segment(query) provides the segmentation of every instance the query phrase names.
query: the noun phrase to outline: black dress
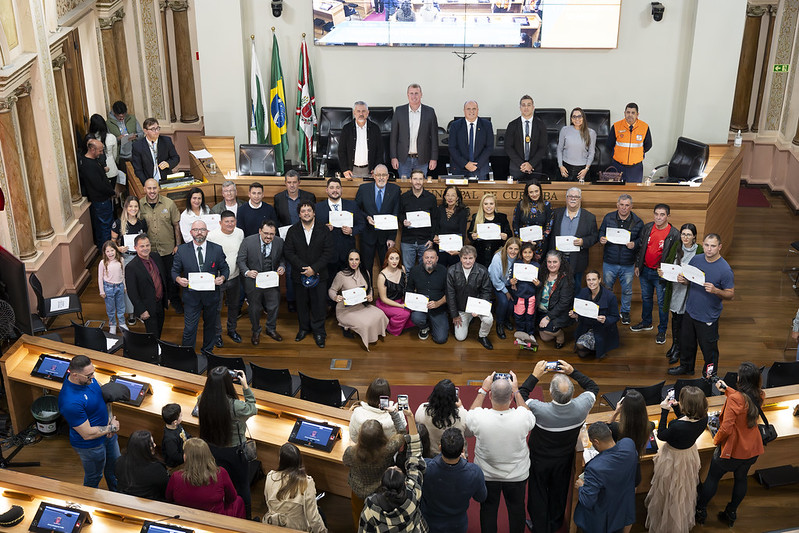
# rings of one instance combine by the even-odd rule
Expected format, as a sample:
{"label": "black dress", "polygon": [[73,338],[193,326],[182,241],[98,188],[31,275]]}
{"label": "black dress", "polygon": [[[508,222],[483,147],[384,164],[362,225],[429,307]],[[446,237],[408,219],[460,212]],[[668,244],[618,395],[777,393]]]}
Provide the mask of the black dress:
{"label": "black dress", "polygon": [[[492,259],[494,254],[504,245],[506,240],[501,239],[497,240],[471,239],[471,235],[476,231],[476,221],[477,213],[471,217],[471,221],[467,233],[470,238],[472,245],[477,249],[477,262],[488,268]],[[485,219],[484,223],[493,223],[500,226],[500,233],[505,233],[508,237],[512,236],[511,229],[507,216],[503,213],[495,212],[492,220]]]}
{"label": "black dress", "polygon": [[[433,234],[437,236],[449,234],[456,234],[461,235],[465,245],[467,236],[466,233],[470,211],[468,207],[464,207],[455,211],[448,219],[445,206],[439,206],[435,211],[432,222]],[[439,263],[446,268],[460,261],[458,255],[451,255],[447,252],[439,251]]]}

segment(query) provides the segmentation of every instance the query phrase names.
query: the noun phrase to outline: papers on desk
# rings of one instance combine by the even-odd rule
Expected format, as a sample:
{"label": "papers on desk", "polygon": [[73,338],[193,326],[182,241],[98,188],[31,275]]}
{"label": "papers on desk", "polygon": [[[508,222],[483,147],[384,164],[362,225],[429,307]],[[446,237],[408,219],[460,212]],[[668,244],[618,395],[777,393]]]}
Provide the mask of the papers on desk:
{"label": "papers on desk", "polygon": [[620,245],[625,245],[630,242],[631,234],[629,230],[618,228],[606,228],[606,237],[609,242]]}
{"label": "papers on desk", "polygon": [[574,300],[573,309],[575,313],[583,317],[597,319],[599,311],[599,306],[595,303],[593,301],[576,298]]}
{"label": "papers on desk", "polygon": [[356,288],[344,290],[342,292],[343,297],[345,306],[350,306],[362,303],[367,301],[367,296],[366,289],[362,287],[356,287]]}
{"label": "papers on desk", "polygon": [[189,289],[197,291],[214,291],[216,287],[214,282],[215,278],[213,274],[205,272],[188,272]]}
{"label": "papers on desk", "polygon": [[482,299],[473,297],[468,297],[465,312],[475,314],[479,316],[491,316],[491,302],[487,300]]}
{"label": "papers on desk", "polygon": [[404,301],[406,308],[407,308],[413,311],[417,311],[427,313],[428,311],[428,307],[429,298],[423,295],[417,293],[409,292],[405,293]]}
{"label": "papers on desk", "polygon": [[410,223],[412,228],[416,228],[431,227],[431,218],[429,213],[425,211],[415,211],[406,213],[406,218]]}
{"label": "papers on desk", "polygon": [[292,225],[287,225],[278,228],[279,236],[285,241],[288,230],[291,226]]}
{"label": "papers on desk", "polygon": [[398,223],[396,215],[384,214],[373,215],[373,219],[375,224],[375,229],[380,230],[394,230],[398,229]]}
{"label": "papers on desk", "polygon": [[69,306],[69,302],[70,300],[68,296],[64,297],[53,298],[50,303],[50,312],[56,312],[67,309]]}
{"label": "papers on desk", "polygon": [[123,235],[123,246],[127,247],[129,251],[133,251],[135,246],[135,239],[137,235],[135,234],[127,234]]}
{"label": "papers on desk", "polygon": [[329,211],[329,222],[333,227],[340,228],[345,226],[348,227],[353,227],[353,213],[348,211],[334,211]]}
{"label": "papers on desk", "polygon": [[532,242],[539,241],[543,240],[543,230],[542,226],[538,225],[528,226],[520,228],[519,232],[520,238],[523,242]]}
{"label": "papers on desk", "polygon": [[106,351],[109,352],[119,341],[119,339],[115,338],[110,338],[106,337]]}
{"label": "papers on desk", "polygon": [[490,223],[484,223],[482,224],[477,224],[476,226],[479,239],[486,240],[501,240],[501,229],[498,224]]}
{"label": "papers on desk", "polygon": [[194,156],[199,159],[212,158],[213,156],[209,151],[205,149],[201,149],[201,150],[190,151],[190,154]]}
{"label": "papers on desk", "polygon": [[664,280],[672,282],[677,282],[678,275],[682,272],[682,268],[680,265],[665,263],[661,263],[660,268],[663,274],[662,277]]}
{"label": "papers on desk", "polygon": [[705,282],[705,276],[703,271],[691,265],[686,265],[682,267],[682,274],[684,278],[693,283],[703,286]]}
{"label": "papers on desk", "polygon": [[517,280],[522,281],[526,281],[531,282],[538,277],[539,268],[532,264],[520,263],[514,263],[513,268],[513,275]]}
{"label": "papers on desk", "polygon": [[279,277],[276,271],[268,271],[266,272],[261,272],[257,273],[255,281],[256,288],[264,289],[268,288],[279,287]]}
{"label": "papers on desk", "polygon": [[581,247],[574,245],[575,236],[556,236],[556,250],[563,252],[579,252]]}
{"label": "papers on desk", "polygon": [[446,252],[454,251],[459,252],[463,245],[463,240],[461,235],[455,234],[446,234],[442,235],[439,235],[439,250]]}

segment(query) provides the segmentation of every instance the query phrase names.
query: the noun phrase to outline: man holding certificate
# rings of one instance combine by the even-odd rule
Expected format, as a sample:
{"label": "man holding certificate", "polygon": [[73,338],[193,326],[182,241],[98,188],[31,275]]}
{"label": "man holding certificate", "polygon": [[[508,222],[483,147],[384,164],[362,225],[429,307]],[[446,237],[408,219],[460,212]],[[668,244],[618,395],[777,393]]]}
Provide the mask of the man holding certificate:
{"label": "man holding certificate", "polygon": [[413,170],[410,177],[411,189],[400,196],[400,212],[403,225],[401,240],[401,246],[403,264],[408,271],[422,261],[423,252],[433,245],[432,216],[436,209],[436,197],[431,193],[424,190],[424,173],[420,170]]}
{"label": "man holding certificate", "polygon": [[330,232],[330,237],[333,242],[334,253],[328,266],[328,287],[336,273],[347,266],[347,253],[351,250],[356,248],[356,241],[355,236],[362,233],[365,223],[364,218],[355,201],[342,198],[342,188],[340,178],[333,177],[328,180],[326,189],[327,199],[316,203],[316,216],[319,223],[325,225]]}
{"label": "man holding certificate", "polygon": [[598,231],[595,216],[589,211],[581,208],[581,190],[575,186],[566,191],[566,206],[554,210],[552,229],[549,240],[549,250],[555,249],[561,252],[565,261],[570,264],[574,277],[574,287],[579,288],[583,274],[588,264],[590,247],[598,242]]}
{"label": "man holding certificate", "polygon": [[493,345],[487,338],[493,323],[493,318],[491,314],[491,302],[493,294],[493,289],[487,268],[476,262],[476,249],[470,245],[465,245],[460,252],[460,261],[449,268],[447,274],[447,304],[453,321],[455,338],[459,341],[465,340],[468,334],[469,324],[473,318],[479,318],[481,323],[478,335],[478,340],[483,347],[489,350],[493,350]]}
{"label": "man holding certificate", "polygon": [[[449,329],[446,304],[446,289],[447,269],[438,263],[438,252],[433,248],[429,248],[423,253],[422,263],[410,269],[405,296],[405,305],[412,310],[411,320],[419,329],[418,337],[422,340],[427,340],[432,332],[433,341],[437,344],[444,344],[448,338]],[[414,301],[426,302],[424,306],[415,309]]]}
{"label": "man holding certificate", "polygon": [[373,171],[374,182],[362,184],[357,191],[355,201],[366,218],[366,225],[360,239],[360,248],[365,268],[371,273],[374,266],[375,253],[381,262],[389,248],[394,246],[396,238],[397,230],[380,230],[376,228],[375,215],[384,214],[398,216],[401,190],[396,184],[388,182],[389,178],[388,168],[384,165],[377,165]]}

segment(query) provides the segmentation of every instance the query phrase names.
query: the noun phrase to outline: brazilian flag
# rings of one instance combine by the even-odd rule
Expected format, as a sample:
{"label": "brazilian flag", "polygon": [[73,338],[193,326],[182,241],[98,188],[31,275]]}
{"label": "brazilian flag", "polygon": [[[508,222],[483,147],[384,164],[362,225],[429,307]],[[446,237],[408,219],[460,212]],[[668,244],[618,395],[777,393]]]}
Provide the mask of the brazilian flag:
{"label": "brazilian flag", "polygon": [[287,118],[286,103],[283,77],[279,54],[278,40],[273,32],[273,41],[271,71],[271,79],[269,101],[269,130],[270,142],[275,148],[276,171],[281,176],[284,172],[284,160],[289,148],[287,133]]}

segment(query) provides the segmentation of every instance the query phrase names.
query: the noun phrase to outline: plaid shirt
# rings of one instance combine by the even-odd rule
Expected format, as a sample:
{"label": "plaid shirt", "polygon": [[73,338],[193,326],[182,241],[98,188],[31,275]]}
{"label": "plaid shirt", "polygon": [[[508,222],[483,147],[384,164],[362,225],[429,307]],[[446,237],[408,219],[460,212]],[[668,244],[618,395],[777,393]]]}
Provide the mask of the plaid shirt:
{"label": "plaid shirt", "polygon": [[427,533],[429,530],[419,508],[422,492],[423,475],[426,465],[422,455],[421,441],[418,435],[411,435],[409,445],[411,454],[406,463],[406,487],[408,498],[400,507],[386,512],[376,501],[374,494],[367,498],[359,522],[359,533]]}

